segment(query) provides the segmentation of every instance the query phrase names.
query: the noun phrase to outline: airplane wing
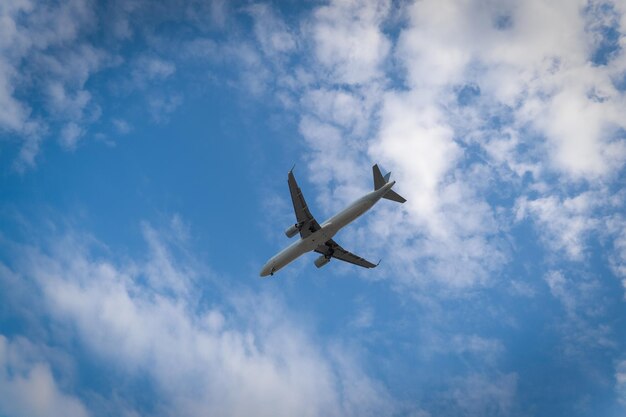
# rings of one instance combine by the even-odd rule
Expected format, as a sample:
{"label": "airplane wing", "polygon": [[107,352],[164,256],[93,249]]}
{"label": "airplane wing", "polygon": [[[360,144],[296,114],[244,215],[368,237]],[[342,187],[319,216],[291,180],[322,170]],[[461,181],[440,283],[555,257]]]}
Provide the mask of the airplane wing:
{"label": "airplane wing", "polygon": [[300,225],[300,234],[302,238],[305,238],[321,228],[319,224],[312,215],[309,210],[303,195],[291,170],[288,175],[288,182],[293,205],[298,225]]}
{"label": "airplane wing", "polygon": [[315,252],[328,256],[353,264],[363,267],[368,268],[373,268],[379,265],[378,264],[374,264],[344,249],[332,239],[330,239],[324,244],[318,246],[315,250]]}

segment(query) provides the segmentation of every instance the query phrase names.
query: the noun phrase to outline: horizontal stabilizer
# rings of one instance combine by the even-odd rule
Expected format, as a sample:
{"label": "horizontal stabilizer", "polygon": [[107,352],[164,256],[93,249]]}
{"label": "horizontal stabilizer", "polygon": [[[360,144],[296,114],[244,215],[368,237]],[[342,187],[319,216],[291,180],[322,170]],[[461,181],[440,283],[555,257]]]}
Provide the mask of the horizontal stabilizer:
{"label": "horizontal stabilizer", "polygon": [[394,191],[390,189],[383,197],[383,198],[397,202],[402,203],[406,202],[406,199],[401,196]]}

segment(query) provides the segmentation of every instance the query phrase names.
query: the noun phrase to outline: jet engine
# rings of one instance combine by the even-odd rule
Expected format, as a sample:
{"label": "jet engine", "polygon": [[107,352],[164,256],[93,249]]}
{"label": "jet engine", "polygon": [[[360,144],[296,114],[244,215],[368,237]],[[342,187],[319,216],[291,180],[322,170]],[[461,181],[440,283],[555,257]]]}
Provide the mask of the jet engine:
{"label": "jet engine", "polygon": [[320,268],[328,263],[329,263],[331,258],[324,255],[322,255],[315,260],[314,263],[317,268]]}
{"label": "jet engine", "polygon": [[289,238],[293,237],[295,235],[299,232],[298,224],[294,224],[285,230],[285,235]]}

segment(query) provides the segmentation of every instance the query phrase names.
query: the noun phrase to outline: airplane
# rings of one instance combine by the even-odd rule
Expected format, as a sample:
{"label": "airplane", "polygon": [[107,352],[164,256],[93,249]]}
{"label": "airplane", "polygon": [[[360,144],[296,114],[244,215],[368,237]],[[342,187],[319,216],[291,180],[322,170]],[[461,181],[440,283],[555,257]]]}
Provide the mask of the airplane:
{"label": "airplane", "polygon": [[288,183],[297,223],[293,224],[285,230],[286,237],[291,238],[299,233],[301,238],[271,258],[263,267],[260,273],[261,278],[272,275],[300,256],[308,252],[314,251],[322,255],[314,261],[315,267],[320,268],[330,262],[331,258],[337,259],[366,268],[373,268],[378,266],[346,250],[332,239],[338,231],[359,217],[367,211],[382,198],[401,203],[407,202],[404,198],[391,189],[396,181],[389,182],[391,172],[383,176],[376,163],[373,168],[374,191],[368,193],[354,202],[342,211],[328,219],[320,225],[309,211],[307,204],[293,174],[293,167],[288,174]]}

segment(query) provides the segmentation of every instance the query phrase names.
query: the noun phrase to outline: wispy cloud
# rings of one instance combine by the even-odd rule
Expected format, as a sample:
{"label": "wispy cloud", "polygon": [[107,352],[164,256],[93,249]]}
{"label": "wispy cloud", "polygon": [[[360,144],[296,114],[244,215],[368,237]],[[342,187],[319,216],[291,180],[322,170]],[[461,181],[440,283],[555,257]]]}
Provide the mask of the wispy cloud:
{"label": "wispy cloud", "polygon": [[554,195],[529,201],[525,196],[518,200],[516,217],[518,221],[530,215],[536,217],[536,222],[542,231],[542,235],[549,245],[557,251],[564,251],[568,257],[574,260],[580,260],[584,258],[586,236],[598,226],[598,220],[593,218],[594,205],[599,204],[601,200],[592,193],[588,192],[569,198],[560,199]]}
{"label": "wispy cloud", "polygon": [[617,393],[620,402],[624,405],[626,405],[626,361],[621,361],[616,365],[615,376],[615,389]]}
{"label": "wispy cloud", "polygon": [[509,374],[501,374],[494,378],[479,374],[471,374],[465,377],[457,379],[450,389],[442,405],[445,415],[483,415],[490,414],[498,416],[515,415],[517,406],[515,401],[517,388],[517,382],[518,378],[516,374],[513,373]]}
{"label": "wispy cloud", "polygon": [[[89,248],[99,244],[91,238],[70,232],[49,245],[16,247],[16,261],[13,272],[38,289],[35,293],[21,293],[27,304],[41,306],[40,314],[50,315],[55,324],[47,330],[50,340],[70,334],[78,340],[78,347],[132,380],[145,374],[155,385],[160,397],[159,404],[165,415],[203,415],[216,413],[230,415],[387,415],[394,406],[384,387],[363,372],[356,357],[336,342],[330,350],[320,345],[312,335],[305,332],[277,298],[268,294],[253,295],[244,290],[209,284],[215,278],[210,271],[185,254],[186,237],[180,221],[175,218],[171,227],[160,232],[145,223],[143,231],[149,249],[145,259],[132,261],[123,260],[114,254],[97,255]],[[57,390],[47,367],[34,366],[23,383],[52,387],[47,401],[56,401],[74,415],[84,415],[91,406],[89,399],[75,400]],[[208,284],[212,287],[203,297],[198,292]],[[70,369],[61,368],[53,371],[64,376]],[[7,278],[2,280],[3,286],[18,283]],[[13,273],[4,266],[3,276]],[[70,393],[78,387],[69,386]]]}
{"label": "wispy cloud", "polygon": [[0,334],[0,412],[6,415],[20,417],[42,417],[52,415],[61,415],[71,417],[86,417],[90,415],[82,401],[76,397],[67,393],[55,377],[45,356],[36,345],[23,338],[18,337],[12,340]]}
{"label": "wispy cloud", "polygon": [[123,134],[122,135],[130,133],[132,129],[132,127],[126,120],[122,119],[112,119],[111,121],[113,125],[119,134]]}
{"label": "wispy cloud", "polygon": [[[5,135],[15,135],[24,141],[16,167],[21,170],[34,165],[40,142],[48,129],[49,122],[44,116],[54,120],[82,123],[83,119],[98,118],[98,107],[90,107],[91,96],[84,88],[84,84],[91,74],[103,67],[105,52],[81,40],[81,35],[92,32],[96,19],[91,2],[82,0],[73,0],[59,4],[35,4],[29,1],[15,2],[0,9],[3,20],[2,53],[0,57],[0,102],[4,103],[0,124],[0,128]],[[34,108],[24,98],[41,91],[45,92],[45,114]],[[73,143],[77,135],[62,134],[66,138],[72,136],[72,140],[62,143]]]}
{"label": "wispy cloud", "polygon": [[[102,5],[90,0],[74,0],[63,2],[23,0],[0,7],[0,16],[3,21],[0,57],[0,100],[3,110],[0,114],[0,132],[2,140],[21,141],[21,148],[14,166],[21,171],[35,166],[41,143],[51,135],[60,138],[59,145],[68,150],[75,149],[79,141],[101,117],[104,91],[99,87],[88,82],[105,69],[117,69],[112,78],[117,80],[108,86],[113,92],[141,90],[152,84],[163,83],[176,72],[176,63],[156,55],[158,39],[154,29],[162,22],[168,20],[185,20],[202,29],[224,24],[228,14],[226,5],[216,1],[192,7],[173,1],[161,2],[156,8],[154,3],[142,0],[132,1],[115,1]],[[181,95],[161,100],[166,104],[150,106],[154,120],[161,120]],[[123,47],[139,38],[148,39],[149,45],[122,51]]]}
{"label": "wispy cloud", "polygon": [[606,316],[606,310],[597,301],[600,296],[600,284],[597,280],[579,273],[570,273],[568,277],[563,271],[551,271],[544,277],[552,295],[559,301],[565,313],[565,317],[558,314],[553,325],[558,329],[564,341],[562,348],[563,353],[570,356],[579,358],[587,355],[591,349],[613,349],[617,346],[612,326],[601,318]]}

